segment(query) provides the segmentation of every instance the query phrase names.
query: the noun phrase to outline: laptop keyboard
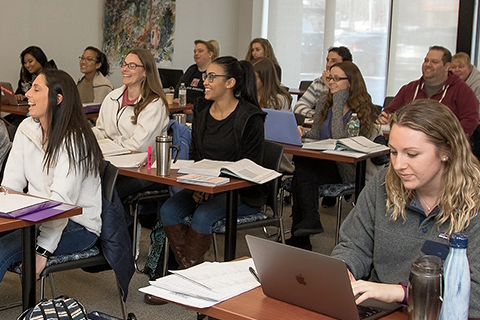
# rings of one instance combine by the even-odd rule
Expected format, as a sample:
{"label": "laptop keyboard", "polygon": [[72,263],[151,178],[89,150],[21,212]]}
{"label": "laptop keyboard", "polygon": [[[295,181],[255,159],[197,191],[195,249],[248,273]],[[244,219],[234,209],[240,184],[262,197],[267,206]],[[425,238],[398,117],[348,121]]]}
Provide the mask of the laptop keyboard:
{"label": "laptop keyboard", "polygon": [[375,315],[381,312],[383,312],[383,310],[376,308],[358,305],[357,306],[357,307],[360,319],[364,319]]}

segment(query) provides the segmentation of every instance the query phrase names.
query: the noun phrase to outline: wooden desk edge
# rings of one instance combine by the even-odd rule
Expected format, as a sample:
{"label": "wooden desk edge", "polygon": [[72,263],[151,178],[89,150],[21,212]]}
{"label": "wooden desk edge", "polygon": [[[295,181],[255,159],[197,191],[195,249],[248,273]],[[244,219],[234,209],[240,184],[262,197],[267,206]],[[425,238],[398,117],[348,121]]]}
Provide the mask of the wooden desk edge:
{"label": "wooden desk edge", "polygon": [[72,208],[60,214],[46,219],[41,221],[36,222],[26,221],[19,219],[12,219],[8,218],[0,217],[0,232],[23,228],[31,226],[40,223],[52,220],[68,218],[74,216],[82,214],[82,207],[73,206]]}

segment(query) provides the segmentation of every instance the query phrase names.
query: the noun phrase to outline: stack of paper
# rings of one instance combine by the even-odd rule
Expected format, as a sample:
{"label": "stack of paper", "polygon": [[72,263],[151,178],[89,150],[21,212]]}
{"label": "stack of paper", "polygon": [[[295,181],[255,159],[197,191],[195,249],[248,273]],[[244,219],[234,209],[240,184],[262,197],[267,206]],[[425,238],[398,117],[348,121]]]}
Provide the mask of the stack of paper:
{"label": "stack of paper", "polygon": [[245,260],[226,262],[207,262],[185,270],[171,271],[173,274],[150,282],[150,286],[138,289],[142,292],[154,295],[166,300],[198,308],[204,308],[212,306],[220,302],[260,286],[258,282],[250,272],[249,267],[254,268],[253,259],[245,259]]}
{"label": "stack of paper", "polygon": [[119,168],[138,168],[145,164],[147,160],[148,153],[146,152],[142,152],[144,153],[135,153],[120,155],[111,156],[105,157],[105,161],[106,160],[110,162],[115,166]]}
{"label": "stack of paper", "polygon": [[231,180],[230,179],[225,177],[216,177],[194,174],[189,174],[185,175],[179,176],[177,178],[177,182],[191,184],[206,186],[210,187],[222,185],[227,183]]}
{"label": "stack of paper", "polygon": [[98,143],[102,152],[105,157],[110,156],[116,155],[127,154],[131,152],[130,150],[126,149],[110,140],[111,139],[100,139],[102,140],[98,140]]}

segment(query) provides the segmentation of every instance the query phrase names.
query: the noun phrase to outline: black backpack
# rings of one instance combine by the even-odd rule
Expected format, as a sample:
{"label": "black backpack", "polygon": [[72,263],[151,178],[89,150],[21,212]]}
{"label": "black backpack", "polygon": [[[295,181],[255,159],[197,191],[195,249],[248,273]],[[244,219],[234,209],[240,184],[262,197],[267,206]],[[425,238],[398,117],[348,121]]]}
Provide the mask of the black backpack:
{"label": "black backpack", "polygon": [[74,320],[88,320],[88,316],[84,307],[81,303],[74,299],[66,296],[60,296],[53,299],[43,300],[33,307],[23,312],[16,320],[42,319]]}

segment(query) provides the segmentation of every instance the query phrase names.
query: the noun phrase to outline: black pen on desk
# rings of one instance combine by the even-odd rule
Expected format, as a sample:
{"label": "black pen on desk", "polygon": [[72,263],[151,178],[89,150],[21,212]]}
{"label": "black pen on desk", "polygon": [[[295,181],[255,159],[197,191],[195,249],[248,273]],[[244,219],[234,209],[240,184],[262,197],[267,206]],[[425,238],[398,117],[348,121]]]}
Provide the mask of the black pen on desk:
{"label": "black pen on desk", "polygon": [[249,267],[249,270],[250,272],[259,283],[261,284],[260,280],[255,270],[251,267]]}

